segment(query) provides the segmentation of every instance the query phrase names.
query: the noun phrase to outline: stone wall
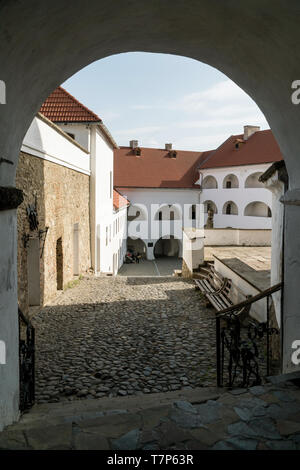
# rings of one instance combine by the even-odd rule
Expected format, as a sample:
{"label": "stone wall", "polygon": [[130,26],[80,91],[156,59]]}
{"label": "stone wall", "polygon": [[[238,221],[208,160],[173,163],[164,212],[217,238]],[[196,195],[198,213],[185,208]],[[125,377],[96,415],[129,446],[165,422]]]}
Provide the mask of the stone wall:
{"label": "stone wall", "polygon": [[[19,304],[22,310],[27,314],[29,306],[28,296],[29,292],[29,285],[28,266],[32,262],[29,258],[29,245],[33,239],[39,239],[40,259],[39,263],[40,275],[40,301],[41,305],[46,303],[57,294],[57,283],[59,275],[62,275],[62,285],[64,286],[73,279],[74,233],[75,224],[79,224],[79,240],[78,244],[79,252],[78,273],[85,273],[90,267],[90,235],[89,212],[89,176],[25,153],[21,153],[17,170],[16,187],[24,191],[24,200],[18,209],[18,292]],[[39,224],[37,229],[31,231],[27,213],[27,206],[36,204]],[[62,273],[57,274],[57,241],[62,238]],[[39,238],[39,231],[43,231]]]}

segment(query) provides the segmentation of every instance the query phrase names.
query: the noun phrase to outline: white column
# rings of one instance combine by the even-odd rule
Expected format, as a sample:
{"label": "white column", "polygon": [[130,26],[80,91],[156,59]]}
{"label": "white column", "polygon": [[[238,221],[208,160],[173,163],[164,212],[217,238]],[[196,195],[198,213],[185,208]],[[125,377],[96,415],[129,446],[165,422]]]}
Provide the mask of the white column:
{"label": "white column", "polygon": [[297,340],[300,341],[300,189],[294,189],[289,191],[283,196],[282,200],[285,206],[284,244],[284,282],[283,305],[283,372],[286,373],[300,370],[300,363],[295,365],[292,361],[292,356],[294,351],[293,346]]}

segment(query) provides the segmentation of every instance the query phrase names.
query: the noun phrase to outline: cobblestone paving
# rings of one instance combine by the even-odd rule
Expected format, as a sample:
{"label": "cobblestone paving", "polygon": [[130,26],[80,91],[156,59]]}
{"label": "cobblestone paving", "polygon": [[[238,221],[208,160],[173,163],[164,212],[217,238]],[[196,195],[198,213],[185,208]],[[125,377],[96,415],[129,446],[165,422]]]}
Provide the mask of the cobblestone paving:
{"label": "cobblestone paving", "polygon": [[206,308],[199,292],[195,291],[193,282],[174,278],[144,278],[105,277],[101,278],[85,278],[75,287],[64,292],[54,304],[45,308],[32,319],[36,329],[36,397],[38,403],[144,394],[172,391],[216,384],[215,357],[215,319],[214,310]]}

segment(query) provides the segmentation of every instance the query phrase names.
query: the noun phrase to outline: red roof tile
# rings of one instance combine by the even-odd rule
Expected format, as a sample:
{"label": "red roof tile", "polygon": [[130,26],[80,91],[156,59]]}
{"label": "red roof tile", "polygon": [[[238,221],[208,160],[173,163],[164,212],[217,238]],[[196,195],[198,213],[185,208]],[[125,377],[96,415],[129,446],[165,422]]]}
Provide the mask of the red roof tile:
{"label": "red roof tile", "polygon": [[40,112],[49,119],[54,122],[95,122],[102,123],[102,120],[94,113],[82,104],[62,87],[57,87],[46,100],[41,107]]}
{"label": "red roof tile", "polygon": [[201,163],[200,169],[246,165],[256,164],[271,163],[277,161],[283,160],[283,156],[271,130],[257,131],[247,140],[240,144],[238,149],[235,148],[235,141],[243,141],[243,135],[231,135],[221,146],[211,153],[205,161]]}
{"label": "red roof tile", "polygon": [[130,147],[121,147],[114,151],[114,186],[119,187],[167,188],[197,188],[198,186],[194,184],[198,177],[197,169],[202,161],[205,160],[210,152],[198,152],[177,150],[176,158],[170,158],[168,151],[163,149],[141,148],[141,156],[136,156]]}
{"label": "red roof tile", "polygon": [[114,188],[113,193],[113,205],[115,210],[118,210],[124,207],[129,206],[129,201],[117,191]]}

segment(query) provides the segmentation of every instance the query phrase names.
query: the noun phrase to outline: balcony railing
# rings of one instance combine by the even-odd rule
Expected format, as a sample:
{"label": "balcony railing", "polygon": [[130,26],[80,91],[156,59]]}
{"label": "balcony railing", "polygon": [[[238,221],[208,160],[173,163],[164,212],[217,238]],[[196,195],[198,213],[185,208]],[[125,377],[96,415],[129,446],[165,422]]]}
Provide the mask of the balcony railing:
{"label": "balcony railing", "polygon": [[20,404],[19,406],[21,412],[33,406],[35,399],[35,330],[30,321],[25,316],[20,309],[18,309],[19,325],[19,366],[20,398]]}

